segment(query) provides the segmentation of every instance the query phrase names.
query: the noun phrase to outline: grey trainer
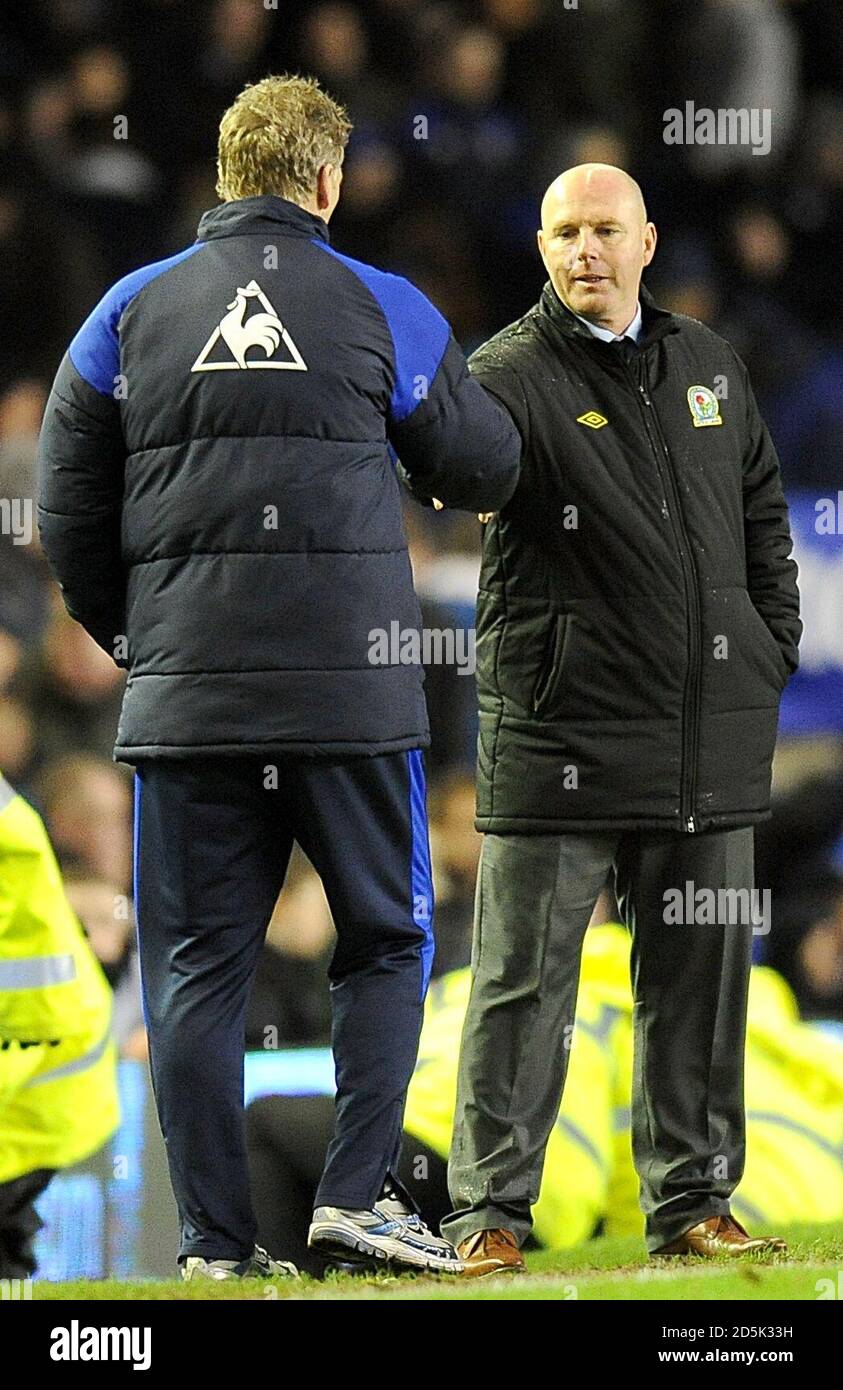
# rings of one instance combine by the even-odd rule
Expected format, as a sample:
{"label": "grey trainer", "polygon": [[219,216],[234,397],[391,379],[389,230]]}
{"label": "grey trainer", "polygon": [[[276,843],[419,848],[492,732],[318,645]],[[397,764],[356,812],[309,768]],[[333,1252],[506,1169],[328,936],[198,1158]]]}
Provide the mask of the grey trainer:
{"label": "grey trainer", "polygon": [[372,1210],[351,1210],[326,1206],[315,1209],[307,1244],[322,1254],[336,1256],[352,1262],[356,1261],[423,1272],[461,1274],[463,1266],[453,1247],[445,1240],[433,1234],[418,1214],[396,1194],[380,1197]]}
{"label": "grey trainer", "polygon": [[300,1277],[298,1269],[292,1263],[271,1259],[263,1248],[256,1245],[252,1256],[240,1261],[221,1259],[208,1260],[203,1257],[189,1256],[181,1267],[181,1278],[187,1281],[195,1279],[228,1280],[232,1279],[277,1277],[292,1278]]}

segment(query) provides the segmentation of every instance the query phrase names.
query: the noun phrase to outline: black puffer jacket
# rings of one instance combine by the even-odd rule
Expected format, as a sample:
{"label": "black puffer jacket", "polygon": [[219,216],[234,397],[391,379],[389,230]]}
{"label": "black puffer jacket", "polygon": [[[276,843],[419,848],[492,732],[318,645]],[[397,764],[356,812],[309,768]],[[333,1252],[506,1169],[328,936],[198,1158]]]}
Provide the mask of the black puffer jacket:
{"label": "black puffer jacket", "polygon": [[521,479],[511,500],[486,528],[478,608],[477,673],[480,703],[478,829],[503,833],[545,833],[589,829],[671,827],[692,831],[751,824],[769,815],[771,767],[781,689],[797,664],[801,622],[789,524],[775,450],[757,409],[745,368],[729,345],[699,322],[659,310],[643,289],[644,334],[628,363],[565,308],[548,282],[536,307],[477,351],[469,363],[474,376],[511,411],[524,444]]}
{"label": "black puffer jacket", "polygon": [[43,545],[72,615],[129,671],[115,754],[122,759],[278,752],[307,756],[372,755],[424,746],[429,742],[421,664],[372,664],[372,633],[418,629],[420,619],[404,534],[394,450],[417,485],[456,507],[501,506],[515,488],[519,438],[509,416],[475,384],[442,316],[409,282],[333,252],[324,220],[284,199],[269,195],[222,204],[203,215],[192,247],[123,278],[108,292],[72,341],[52,387],[40,440],[39,526]]}

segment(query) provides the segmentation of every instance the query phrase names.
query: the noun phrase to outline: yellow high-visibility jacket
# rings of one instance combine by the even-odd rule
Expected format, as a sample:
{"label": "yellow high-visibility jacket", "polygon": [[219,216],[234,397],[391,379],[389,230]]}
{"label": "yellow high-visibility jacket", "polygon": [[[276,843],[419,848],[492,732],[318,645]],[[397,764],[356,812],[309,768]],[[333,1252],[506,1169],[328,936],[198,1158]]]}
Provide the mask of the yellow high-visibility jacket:
{"label": "yellow high-visibility jacket", "polygon": [[42,820],[0,775],[0,1183],[40,1168],[67,1168],[99,1150],[117,1128],[120,1118],[116,1071],[117,1053],[111,1034],[112,991],[65,896],[59,869]]}
{"label": "yellow high-visibility jacket", "polygon": [[[607,1234],[643,1234],[643,1218],[638,1203],[639,1186],[631,1156],[632,1000],[629,978],[629,935],[621,925],[591,927],[585,936],[576,1019],[563,1102],[549,1141],[539,1201],[533,1209],[535,1235],[545,1246],[569,1246],[589,1237],[600,1219]],[[794,1220],[827,1221],[843,1219],[843,1046],[800,1021],[793,996],[784,980],[773,971],[756,966],[751,974],[746,1057],[747,1157],[744,1177],[731,1201],[736,1216],[754,1228]],[[417,1069],[409,1089],[404,1127],[443,1157],[447,1156],[454,1110],[459,1039],[470,987],[470,971],[466,967],[434,983],[429,990]]]}

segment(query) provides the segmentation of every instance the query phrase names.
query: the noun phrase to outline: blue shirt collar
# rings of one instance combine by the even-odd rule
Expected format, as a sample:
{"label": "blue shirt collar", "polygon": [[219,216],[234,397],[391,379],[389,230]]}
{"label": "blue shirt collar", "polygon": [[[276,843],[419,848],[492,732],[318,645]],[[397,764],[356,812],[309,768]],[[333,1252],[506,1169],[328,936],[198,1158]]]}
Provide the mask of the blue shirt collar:
{"label": "blue shirt collar", "polygon": [[594,336],[606,342],[619,342],[625,337],[629,337],[637,344],[642,330],[642,309],[639,301],[635,316],[623,334],[619,335],[610,330],[601,327],[575,313],[575,315],[591,332]]}

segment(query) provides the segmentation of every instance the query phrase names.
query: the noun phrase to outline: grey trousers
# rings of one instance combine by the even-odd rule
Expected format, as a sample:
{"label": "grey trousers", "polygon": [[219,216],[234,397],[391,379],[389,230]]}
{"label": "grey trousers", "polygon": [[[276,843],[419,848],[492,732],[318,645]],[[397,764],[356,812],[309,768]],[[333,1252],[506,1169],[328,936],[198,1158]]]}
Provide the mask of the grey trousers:
{"label": "grey trousers", "polygon": [[[753,926],[743,913],[754,885],[754,831],[748,828],[700,834],[646,831],[530,836],[486,834],[478,879],[472,963],[473,980],[461,1044],[456,1111],[449,1167],[449,1191],[455,1209],[442,1224],[442,1233],[455,1244],[481,1229],[508,1228],[522,1244],[532,1226],[530,1207],[537,1202],[547,1141],[558,1114],[569,1057],[567,1042],[574,1019],[583,937],[598,896],[612,870],[620,909],[631,934],[634,1047],[632,1139],[648,1251],[673,1240],[703,1218],[729,1212],[729,1199],[742,1176],[745,1158],[744,1051]],[[680,901],[716,904],[716,921],[706,920],[706,909],[675,910]],[[738,898],[716,890],[744,889]]]}

